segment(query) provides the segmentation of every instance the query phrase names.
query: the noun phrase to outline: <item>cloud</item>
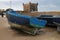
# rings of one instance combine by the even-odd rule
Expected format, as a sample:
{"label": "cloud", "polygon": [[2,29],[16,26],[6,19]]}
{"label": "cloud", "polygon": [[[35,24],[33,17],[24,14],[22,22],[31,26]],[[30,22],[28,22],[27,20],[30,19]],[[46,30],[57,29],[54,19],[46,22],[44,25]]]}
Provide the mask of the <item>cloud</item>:
{"label": "cloud", "polygon": [[9,6],[3,3],[0,3],[0,9],[5,9],[9,8]]}
{"label": "cloud", "polygon": [[42,11],[49,11],[56,10],[60,10],[60,9],[57,8],[60,8],[56,5],[52,4],[48,4],[44,5],[39,5],[38,7],[39,9],[37,10]]}
{"label": "cloud", "polygon": [[53,4],[48,4],[46,5],[40,5],[40,7],[51,8],[56,8],[57,6]]}
{"label": "cloud", "polygon": [[47,1],[45,0],[39,0],[42,1]]}
{"label": "cloud", "polygon": [[[54,0],[52,1],[53,0],[11,0],[12,2],[12,8],[16,10],[23,10],[23,3],[30,3],[28,2],[37,3],[38,1],[38,10],[42,11],[41,10],[43,11],[46,10],[46,11],[49,10],[60,10],[60,5],[59,4],[60,2]],[[6,9],[10,7],[10,0],[0,0],[0,9]],[[56,2],[52,2],[54,1],[55,1]]]}
{"label": "cloud", "polygon": [[9,0],[0,0],[1,1],[11,1]]}
{"label": "cloud", "polygon": [[1,1],[23,1],[21,0],[0,0]]}
{"label": "cloud", "polygon": [[56,8],[58,6],[51,4],[50,3],[49,7]]}
{"label": "cloud", "polygon": [[[19,9],[17,10],[22,10],[23,9],[22,4],[21,2],[17,1],[13,1],[11,5],[11,9],[12,8],[16,10]],[[10,4],[9,1],[3,1],[1,2],[0,0],[0,9],[5,9],[10,8]]]}

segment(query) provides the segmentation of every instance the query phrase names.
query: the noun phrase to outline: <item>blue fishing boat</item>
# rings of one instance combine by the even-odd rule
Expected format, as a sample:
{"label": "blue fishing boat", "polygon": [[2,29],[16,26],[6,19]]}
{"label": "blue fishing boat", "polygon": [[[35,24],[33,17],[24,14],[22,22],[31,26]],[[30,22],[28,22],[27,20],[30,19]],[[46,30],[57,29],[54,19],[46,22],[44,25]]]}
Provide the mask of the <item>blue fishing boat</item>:
{"label": "blue fishing boat", "polygon": [[54,22],[59,23],[60,23],[60,16],[52,15],[40,15],[40,16],[36,18],[41,19],[47,20],[47,25],[56,26],[54,23]]}
{"label": "blue fishing boat", "polygon": [[36,18],[41,19],[48,21],[47,22],[47,26],[56,26],[57,27],[57,31],[59,31],[60,33],[60,16],[58,15],[40,15],[40,16]]}
{"label": "blue fishing boat", "polygon": [[7,9],[6,12],[6,16],[11,27],[11,28],[15,28],[21,30],[25,32],[33,35],[38,34],[40,33],[40,29],[45,27],[45,26],[47,22],[46,20],[38,20],[37,18],[25,15],[20,14],[15,11],[11,9]]}

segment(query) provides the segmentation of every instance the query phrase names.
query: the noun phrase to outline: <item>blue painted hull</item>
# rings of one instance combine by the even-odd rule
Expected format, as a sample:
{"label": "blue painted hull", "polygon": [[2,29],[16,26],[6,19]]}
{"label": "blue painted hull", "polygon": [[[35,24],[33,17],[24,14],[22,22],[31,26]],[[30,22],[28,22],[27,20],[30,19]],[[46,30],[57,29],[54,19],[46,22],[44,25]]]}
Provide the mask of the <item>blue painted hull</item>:
{"label": "blue painted hull", "polygon": [[22,18],[11,15],[7,14],[8,21],[16,24],[25,25],[29,25],[29,19],[24,18],[20,17]]}
{"label": "blue painted hull", "polygon": [[60,17],[38,17],[38,19],[48,20],[47,21],[47,25],[53,26],[57,26],[53,23],[55,22],[60,24]]}
{"label": "blue painted hull", "polygon": [[25,15],[22,15],[12,10],[13,11],[8,11],[6,12],[7,18],[9,22],[21,25],[29,25],[35,28],[41,28],[45,27],[46,23],[47,23],[46,20],[38,20],[37,18]]}
{"label": "blue painted hull", "polygon": [[12,28],[16,29],[14,28],[19,29],[20,29],[25,32],[31,34],[33,34],[34,35],[39,33],[41,28],[44,28],[47,22],[46,20],[38,20],[37,18],[25,15],[22,15],[12,10],[8,10],[6,13],[6,16],[11,27]]}

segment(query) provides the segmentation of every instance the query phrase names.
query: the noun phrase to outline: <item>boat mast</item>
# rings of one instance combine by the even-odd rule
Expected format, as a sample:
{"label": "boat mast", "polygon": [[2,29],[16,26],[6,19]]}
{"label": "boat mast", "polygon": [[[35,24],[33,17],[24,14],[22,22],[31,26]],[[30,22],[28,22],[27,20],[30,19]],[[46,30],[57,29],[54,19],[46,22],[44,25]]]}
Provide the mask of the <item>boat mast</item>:
{"label": "boat mast", "polygon": [[12,1],[10,0],[10,9],[12,6]]}

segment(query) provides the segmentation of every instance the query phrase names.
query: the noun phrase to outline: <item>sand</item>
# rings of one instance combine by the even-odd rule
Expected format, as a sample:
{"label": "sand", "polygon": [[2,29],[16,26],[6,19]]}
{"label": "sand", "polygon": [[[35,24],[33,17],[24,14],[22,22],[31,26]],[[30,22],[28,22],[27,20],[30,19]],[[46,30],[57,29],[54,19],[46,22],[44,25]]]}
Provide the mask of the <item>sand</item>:
{"label": "sand", "polygon": [[19,32],[19,33],[11,29],[10,30],[10,25],[9,25],[6,17],[2,17],[4,18],[0,17],[0,40],[60,40],[60,34],[58,34],[55,28],[51,28],[49,27],[42,29],[44,31],[39,35],[34,36],[21,32]]}

